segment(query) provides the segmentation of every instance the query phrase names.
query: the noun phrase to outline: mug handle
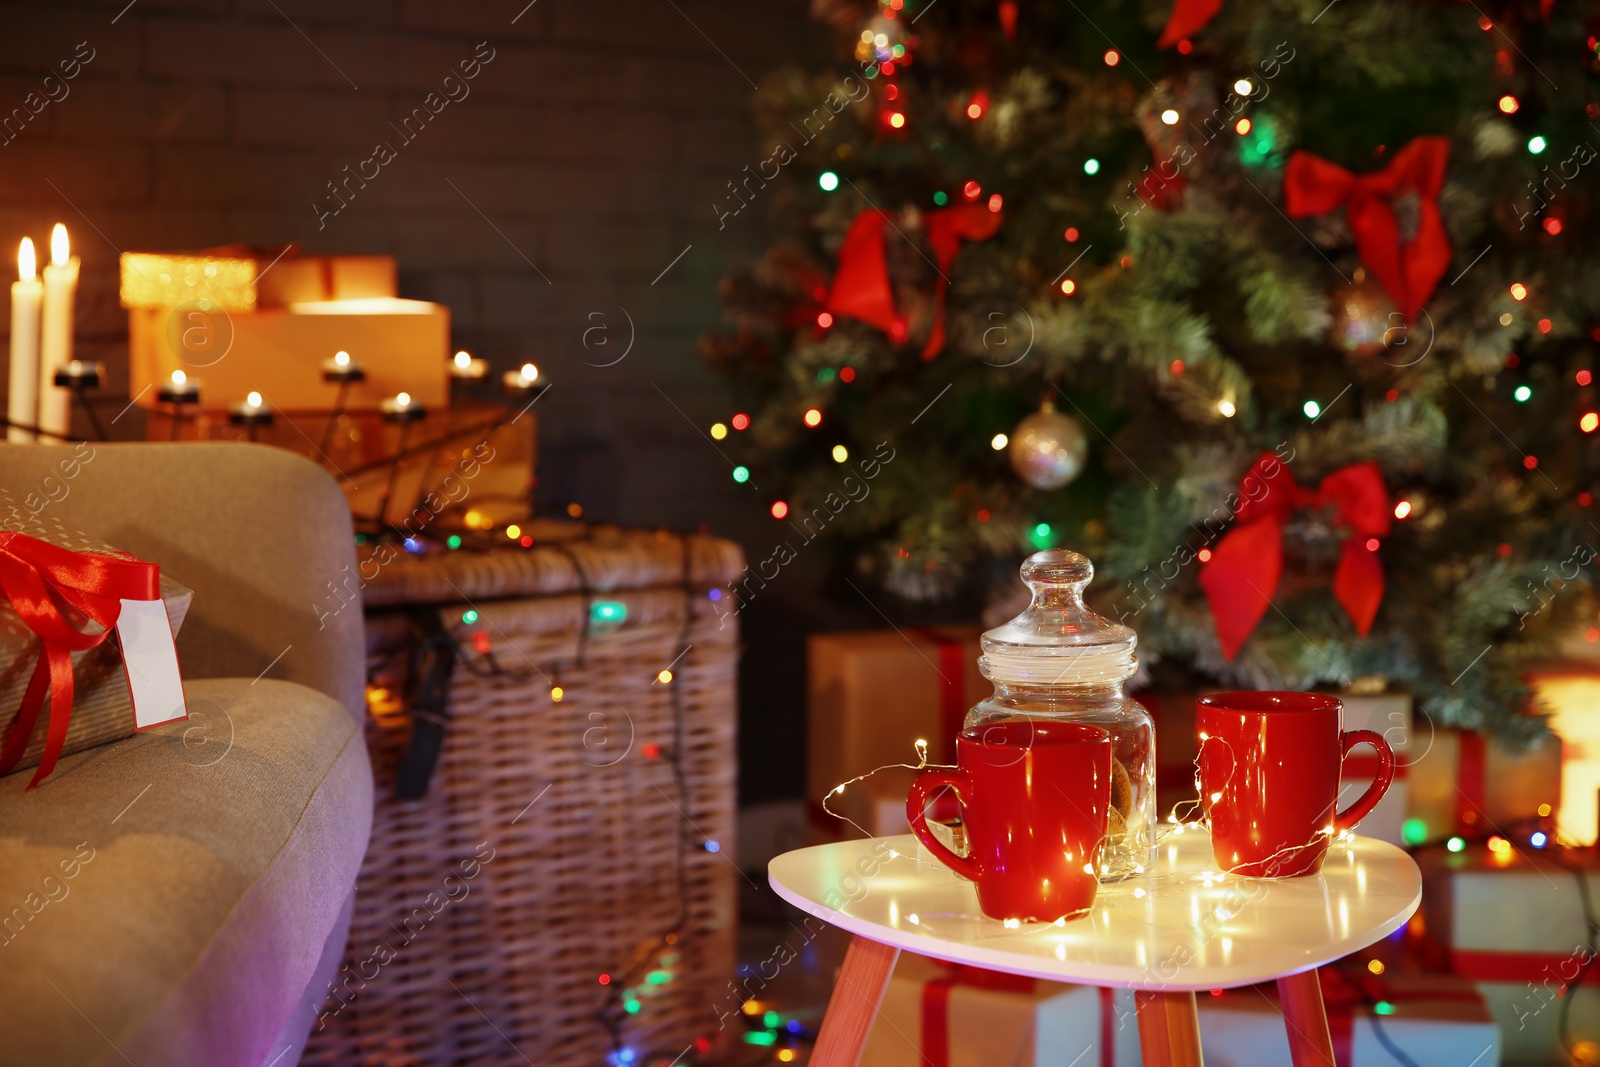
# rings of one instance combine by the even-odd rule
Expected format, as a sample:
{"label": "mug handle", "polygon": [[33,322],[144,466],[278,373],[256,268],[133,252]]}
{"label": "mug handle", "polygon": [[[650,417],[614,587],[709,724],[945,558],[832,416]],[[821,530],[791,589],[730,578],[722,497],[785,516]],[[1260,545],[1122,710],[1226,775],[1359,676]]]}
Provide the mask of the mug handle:
{"label": "mug handle", "polygon": [[957,855],[933,834],[926,821],[926,808],[930,792],[942,786],[947,786],[955,790],[964,807],[966,802],[961,792],[971,787],[969,781],[959,770],[936,769],[922,772],[914,781],[908,794],[906,812],[911,828],[921,843],[947,866],[962,876],[974,882],[981,880],[981,867],[973,858]]}
{"label": "mug handle", "polygon": [[1368,730],[1344,731],[1341,735],[1341,762],[1354,746],[1361,744],[1369,744],[1375,749],[1379,759],[1379,767],[1372,783],[1362,796],[1343,812],[1336,814],[1334,822],[1335,832],[1349,829],[1371,812],[1392,783],[1394,772],[1394,758],[1392,750],[1384,738],[1375,731]]}

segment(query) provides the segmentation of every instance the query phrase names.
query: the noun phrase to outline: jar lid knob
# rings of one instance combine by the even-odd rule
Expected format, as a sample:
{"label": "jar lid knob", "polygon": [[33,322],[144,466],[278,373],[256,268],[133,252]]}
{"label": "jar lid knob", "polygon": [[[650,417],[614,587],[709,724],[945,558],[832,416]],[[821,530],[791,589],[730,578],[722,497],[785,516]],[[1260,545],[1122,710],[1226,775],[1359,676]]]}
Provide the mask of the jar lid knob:
{"label": "jar lid knob", "polygon": [[1022,564],[1019,575],[1033,593],[1028,608],[1009,622],[983,634],[981,668],[990,679],[1047,684],[1086,683],[1096,678],[1126,678],[1137,667],[1133,652],[1138,639],[1131,628],[1101,617],[1083,603],[1084,590],[1095,574],[1091,560],[1079,553],[1060,547],[1035,553]]}

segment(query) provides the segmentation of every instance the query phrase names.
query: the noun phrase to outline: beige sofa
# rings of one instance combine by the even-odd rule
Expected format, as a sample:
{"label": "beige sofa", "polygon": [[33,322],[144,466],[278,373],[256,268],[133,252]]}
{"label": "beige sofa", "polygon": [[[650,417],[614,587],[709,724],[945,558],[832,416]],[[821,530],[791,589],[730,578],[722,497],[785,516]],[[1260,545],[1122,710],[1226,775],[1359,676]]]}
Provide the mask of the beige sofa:
{"label": "beige sofa", "polygon": [[42,786],[26,794],[27,773],[0,778],[0,999],[7,1022],[0,1065],[66,1066],[132,1063],[141,1067],[291,1067],[296,1061],[344,945],[356,877],[371,827],[372,779],[362,735],[363,645],[359,609],[318,617],[330,581],[355,560],[345,500],[331,477],[301,457],[261,446],[211,443],[82,445],[74,467],[72,446],[0,446],[0,484],[50,515],[153,562],[196,594],[178,643],[191,719],[65,758]]}

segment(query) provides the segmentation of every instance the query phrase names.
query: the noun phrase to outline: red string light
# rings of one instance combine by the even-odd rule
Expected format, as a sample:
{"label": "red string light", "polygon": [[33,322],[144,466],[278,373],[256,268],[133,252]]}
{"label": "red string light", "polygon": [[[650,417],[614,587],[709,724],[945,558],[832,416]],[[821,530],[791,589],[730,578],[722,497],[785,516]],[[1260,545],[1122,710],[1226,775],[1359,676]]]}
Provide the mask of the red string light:
{"label": "red string light", "polygon": [[734,415],[730,420],[730,424],[735,430],[742,431],[748,428],[751,422],[750,415],[741,412]]}
{"label": "red string light", "polygon": [[789,507],[785,501],[780,500],[775,502],[771,505],[770,512],[775,519],[783,519],[788,513]]}

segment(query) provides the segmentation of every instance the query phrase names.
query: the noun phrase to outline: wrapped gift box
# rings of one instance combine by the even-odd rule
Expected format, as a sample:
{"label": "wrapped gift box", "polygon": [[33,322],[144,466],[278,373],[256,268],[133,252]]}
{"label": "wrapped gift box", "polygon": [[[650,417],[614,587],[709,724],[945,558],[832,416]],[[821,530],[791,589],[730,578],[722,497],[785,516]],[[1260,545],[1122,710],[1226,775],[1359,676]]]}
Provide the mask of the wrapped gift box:
{"label": "wrapped gift box", "polygon": [[[915,741],[927,740],[930,763],[953,763],[955,738],[969,708],[992,693],[992,685],[978,673],[978,632],[974,627],[857,632],[814,635],[808,641],[808,808],[814,829],[826,836],[857,836],[848,825],[823,813],[820,802],[839,784],[889,764],[917,764]],[[830,810],[842,812],[873,836],[905,832],[904,803],[914,771],[902,768],[880,771],[869,780],[850,785],[842,795],[827,797]]]}
{"label": "wrapped gift box", "polygon": [[[1419,1067],[1496,1067],[1501,1061],[1501,1037],[1485,999],[1469,982],[1448,976],[1420,975],[1347,984],[1325,967],[1320,971],[1337,1067],[1390,1067],[1400,1061],[1385,1046],[1385,1039]],[[1280,1067],[1291,1062],[1290,1046],[1274,987],[1251,987],[1198,998],[1201,1036],[1207,1064],[1217,1067]]]}
{"label": "wrapped gift box", "polygon": [[1432,848],[1417,855],[1424,876],[1423,930],[1435,963],[1477,983],[1503,1033],[1503,1049],[1508,1060],[1545,1059],[1564,1062],[1559,1031],[1560,997],[1571,997],[1569,1027],[1574,1038],[1600,1042],[1600,988],[1586,984],[1574,991],[1566,988],[1590,957],[1583,892],[1597,899],[1589,880],[1600,876],[1600,858],[1587,850],[1543,850],[1509,844],[1497,850],[1474,844],[1457,853]]}
{"label": "wrapped gift box", "polygon": [[300,256],[291,254],[271,265],[261,264],[262,272],[256,280],[258,307],[287,307],[300,303],[394,297],[398,296],[397,263],[394,257],[378,255]]}
{"label": "wrapped gift box", "polygon": [[227,312],[184,305],[173,308],[129,308],[130,390],[143,407],[158,407],[157,390],[179,369],[201,386],[200,408],[220,411],[243,401],[250,391],[260,391],[268,405],[281,410],[326,411],[333,407],[339,388],[322,380],[321,363],[342,349],[365,368],[366,380],[350,384],[346,405],[349,410],[376,410],[382,400],[404,391],[425,408],[441,409],[449,404],[449,312],[442,304],[388,297],[299,303],[289,307]]}
{"label": "wrapped gift box", "polygon": [[1418,737],[1408,755],[1407,783],[1410,818],[1418,821],[1414,843],[1441,841],[1453,835],[1487,837],[1497,827],[1508,827],[1560,811],[1563,749],[1559,738],[1552,736],[1521,752],[1497,740],[1471,731],[1439,728]]}
{"label": "wrapped gift box", "polygon": [[1055,1067],[1072,1063],[1076,1067],[1133,1067],[1141,1063],[1133,992],[1042,981],[935,961],[910,953],[901,953],[862,1058],[860,1067]]}
{"label": "wrapped gift box", "polygon": [[[72,654],[74,684],[72,713],[62,752],[64,756],[135,735],[135,717],[125,669],[116,641],[108,638],[96,647]],[[114,553],[116,549],[60,523],[50,514],[50,478],[40,492],[16,495],[0,487],[0,531],[20,533],[73,551]],[[22,702],[40,654],[41,638],[26,626],[8,602],[0,596],[0,724],[9,724]],[[194,594],[163,574],[160,578],[160,592],[173,634],[178,633]],[[47,703],[36,721],[28,745],[13,772],[39,766],[51,715]],[[84,445],[84,458],[62,462],[79,464],[93,461],[94,448]],[[70,481],[76,471],[62,470],[64,480]]]}

